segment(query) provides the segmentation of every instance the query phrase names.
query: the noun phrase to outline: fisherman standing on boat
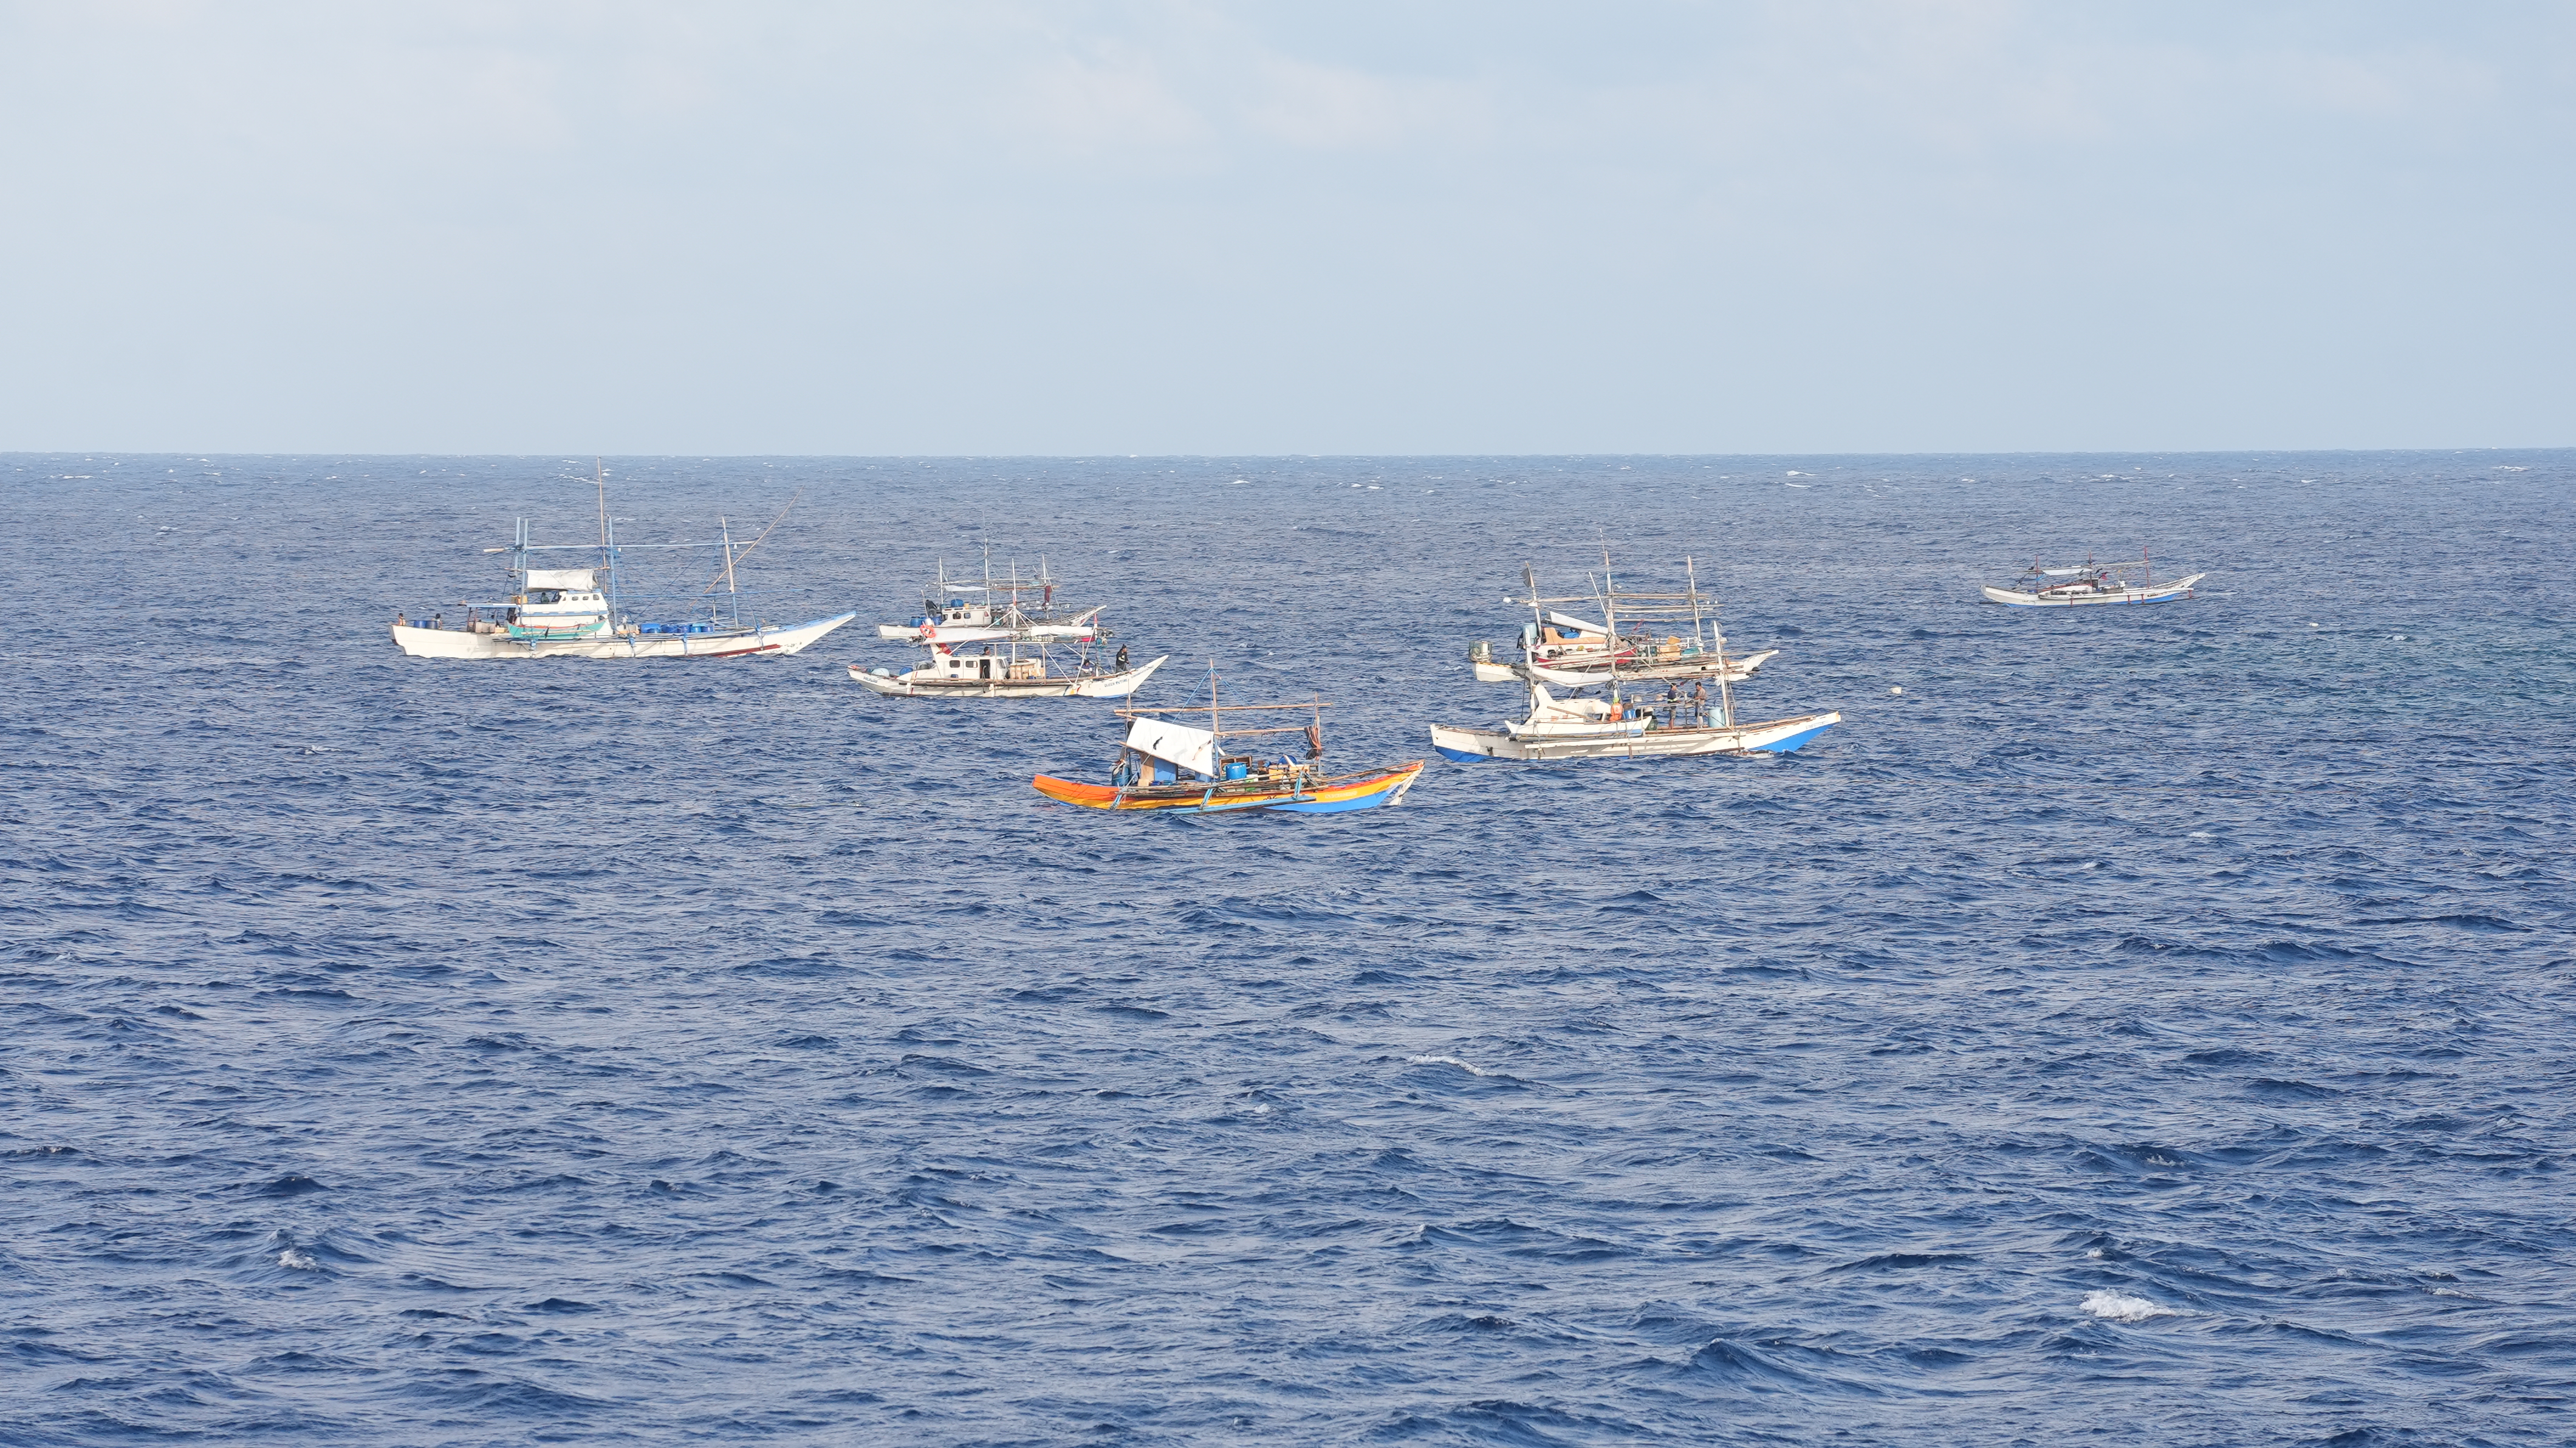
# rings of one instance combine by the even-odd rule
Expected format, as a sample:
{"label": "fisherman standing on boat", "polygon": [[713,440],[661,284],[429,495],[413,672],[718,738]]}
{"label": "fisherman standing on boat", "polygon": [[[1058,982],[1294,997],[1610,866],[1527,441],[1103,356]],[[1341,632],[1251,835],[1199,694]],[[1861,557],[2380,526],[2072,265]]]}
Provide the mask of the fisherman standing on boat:
{"label": "fisherman standing on boat", "polygon": [[1705,679],[1695,683],[1690,700],[1693,715],[1699,727],[1706,727],[1708,723],[1707,712],[1707,692]]}
{"label": "fisherman standing on boat", "polygon": [[1121,644],[1115,656],[1114,671],[1122,673],[1129,669],[1129,654],[1127,645]]}

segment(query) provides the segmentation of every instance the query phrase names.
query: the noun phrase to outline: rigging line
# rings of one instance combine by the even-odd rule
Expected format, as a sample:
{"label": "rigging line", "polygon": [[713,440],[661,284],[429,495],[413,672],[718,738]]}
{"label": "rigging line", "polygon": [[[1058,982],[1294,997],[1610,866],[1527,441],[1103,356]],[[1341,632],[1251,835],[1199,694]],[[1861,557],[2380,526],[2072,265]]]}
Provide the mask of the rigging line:
{"label": "rigging line", "polygon": [[722,571],[700,591],[701,596],[712,593],[716,587],[724,582],[734,566],[751,554],[787,514],[801,497],[801,487],[792,496],[767,528],[738,554],[733,555],[727,569]]}

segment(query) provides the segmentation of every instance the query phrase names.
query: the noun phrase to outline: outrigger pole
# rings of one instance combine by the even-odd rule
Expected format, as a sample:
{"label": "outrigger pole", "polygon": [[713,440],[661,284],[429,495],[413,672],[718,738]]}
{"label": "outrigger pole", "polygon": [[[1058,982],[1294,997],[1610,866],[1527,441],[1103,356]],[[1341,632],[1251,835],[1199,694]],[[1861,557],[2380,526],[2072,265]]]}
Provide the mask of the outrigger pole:
{"label": "outrigger pole", "polygon": [[747,558],[769,535],[801,498],[802,488],[793,493],[787,503],[766,528],[737,555],[727,550],[727,563],[723,571],[702,590],[702,594],[711,593],[719,583],[729,586],[734,566],[741,559]]}

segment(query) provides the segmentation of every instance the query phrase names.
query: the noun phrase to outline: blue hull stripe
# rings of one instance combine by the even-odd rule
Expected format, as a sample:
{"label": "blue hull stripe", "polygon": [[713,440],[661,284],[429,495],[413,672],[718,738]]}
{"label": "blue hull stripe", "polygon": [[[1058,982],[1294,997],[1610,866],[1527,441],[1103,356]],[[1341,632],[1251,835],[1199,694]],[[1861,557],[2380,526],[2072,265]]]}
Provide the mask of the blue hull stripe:
{"label": "blue hull stripe", "polygon": [[1385,803],[1394,790],[1388,790],[1345,801],[1334,802],[1314,801],[1269,806],[1267,812],[1320,813],[1335,813],[1372,808]]}
{"label": "blue hull stripe", "polygon": [[1468,751],[1456,750],[1435,745],[1436,752],[1450,761],[1463,763],[1474,762],[1491,762],[1493,756]]}
{"label": "blue hull stripe", "polygon": [[1771,752],[1780,753],[1793,752],[1832,726],[1820,725],[1815,728],[1790,736],[1782,740],[1752,747],[1752,752]]}

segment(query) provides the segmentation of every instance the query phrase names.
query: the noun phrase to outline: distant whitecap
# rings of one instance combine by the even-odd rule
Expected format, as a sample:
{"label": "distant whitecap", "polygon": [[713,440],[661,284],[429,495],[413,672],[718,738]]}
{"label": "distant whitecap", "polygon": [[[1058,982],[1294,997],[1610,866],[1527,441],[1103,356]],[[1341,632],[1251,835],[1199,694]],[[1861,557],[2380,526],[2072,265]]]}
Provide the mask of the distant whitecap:
{"label": "distant whitecap", "polygon": [[1456,1066],[1474,1075],[1482,1077],[1494,1074],[1461,1059],[1443,1055],[1409,1057],[1409,1062],[1416,1064],[1446,1064]]}
{"label": "distant whitecap", "polygon": [[2143,1322],[2163,1315],[2180,1315],[2177,1309],[2168,1308],[2147,1299],[2111,1290],[2099,1290],[2086,1295],[2081,1304],[2083,1310],[2106,1320],[2128,1323]]}

